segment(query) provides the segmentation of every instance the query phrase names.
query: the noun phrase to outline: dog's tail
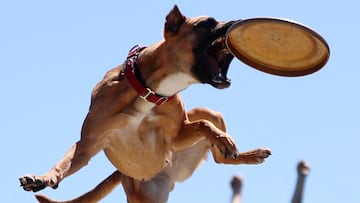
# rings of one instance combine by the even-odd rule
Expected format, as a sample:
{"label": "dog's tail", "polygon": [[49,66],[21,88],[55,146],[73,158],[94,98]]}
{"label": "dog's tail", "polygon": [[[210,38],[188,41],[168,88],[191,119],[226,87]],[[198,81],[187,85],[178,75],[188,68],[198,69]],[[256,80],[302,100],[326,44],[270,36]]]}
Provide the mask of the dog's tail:
{"label": "dog's tail", "polygon": [[88,192],[78,197],[68,201],[56,201],[49,198],[43,195],[35,195],[36,199],[41,203],[94,203],[98,202],[113,190],[121,181],[122,173],[118,171],[115,171],[109,176],[94,188]]}

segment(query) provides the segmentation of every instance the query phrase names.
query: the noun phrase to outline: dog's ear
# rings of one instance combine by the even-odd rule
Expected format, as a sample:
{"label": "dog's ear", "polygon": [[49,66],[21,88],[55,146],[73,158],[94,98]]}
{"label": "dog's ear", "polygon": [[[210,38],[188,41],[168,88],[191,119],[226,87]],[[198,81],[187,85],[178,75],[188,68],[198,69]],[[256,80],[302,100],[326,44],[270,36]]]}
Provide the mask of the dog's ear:
{"label": "dog's ear", "polygon": [[165,33],[173,33],[175,34],[179,29],[184,22],[185,22],[186,18],[183,14],[182,16],[182,14],[176,4],[174,7],[169,13],[166,17],[165,28]]}

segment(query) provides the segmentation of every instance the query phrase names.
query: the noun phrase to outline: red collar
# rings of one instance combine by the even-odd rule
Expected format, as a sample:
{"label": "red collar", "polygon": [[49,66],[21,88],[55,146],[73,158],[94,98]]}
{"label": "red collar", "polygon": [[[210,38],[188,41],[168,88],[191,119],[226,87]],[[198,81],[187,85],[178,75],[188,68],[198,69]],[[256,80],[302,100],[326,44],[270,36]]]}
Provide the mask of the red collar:
{"label": "red collar", "polygon": [[160,105],[173,98],[174,98],[175,95],[169,96],[170,97],[160,95],[156,93],[144,84],[140,78],[138,78],[136,72],[135,74],[136,68],[136,61],[139,54],[141,50],[142,50],[146,47],[140,47],[137,45],[131,49],[128,54],[127,59],[125,62],[125,66],[121,74],[123,74],[139,95],[140,97],[146,101],[153,103],[157,105]]}

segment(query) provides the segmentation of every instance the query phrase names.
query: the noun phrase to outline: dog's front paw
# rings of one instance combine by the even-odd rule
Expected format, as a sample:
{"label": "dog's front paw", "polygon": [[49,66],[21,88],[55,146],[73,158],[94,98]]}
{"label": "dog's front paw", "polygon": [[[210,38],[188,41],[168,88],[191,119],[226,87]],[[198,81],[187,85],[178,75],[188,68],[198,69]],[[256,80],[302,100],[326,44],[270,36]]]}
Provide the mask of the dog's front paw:
{"label": "dog's front paw", "polygon": [[54,181],[50,180],[46,180],[44,177],[40,176],[28,175],[26,175],[19,178],[20,184],[21,187],[26,191],[31,191],[36,192],[41,190],[48,186],[53,186],[51,187],[55,189],[57,188],[57,184],[54,184]]}
{"label": "dog's front paw", "polygon": [[257,149],[245,152],[239,154],[238,159],[240,161],[247,164],[259,164],[264,162],[266,158],[270,156],[271,154],[271,150],[268,148],[261,148]]}

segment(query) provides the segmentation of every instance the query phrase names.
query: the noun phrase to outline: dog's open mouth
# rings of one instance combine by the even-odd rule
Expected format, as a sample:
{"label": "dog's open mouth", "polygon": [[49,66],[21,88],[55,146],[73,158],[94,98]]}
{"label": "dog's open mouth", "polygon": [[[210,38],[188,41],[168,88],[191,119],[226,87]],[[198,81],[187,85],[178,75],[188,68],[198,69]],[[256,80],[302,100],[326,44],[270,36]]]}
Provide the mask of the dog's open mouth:
{"label": "dog's open mouth", "polygon": [[228,50],[225,44],[225,37],[223,36],[211,43],[207,50],[207,58],[206,58],[208,65],[208,69],[212,77],[210,84],[215,87],[220,89],[229,87],[231,83],[231,80],[227,78],[227,73],[231,62],[234,57]]}

